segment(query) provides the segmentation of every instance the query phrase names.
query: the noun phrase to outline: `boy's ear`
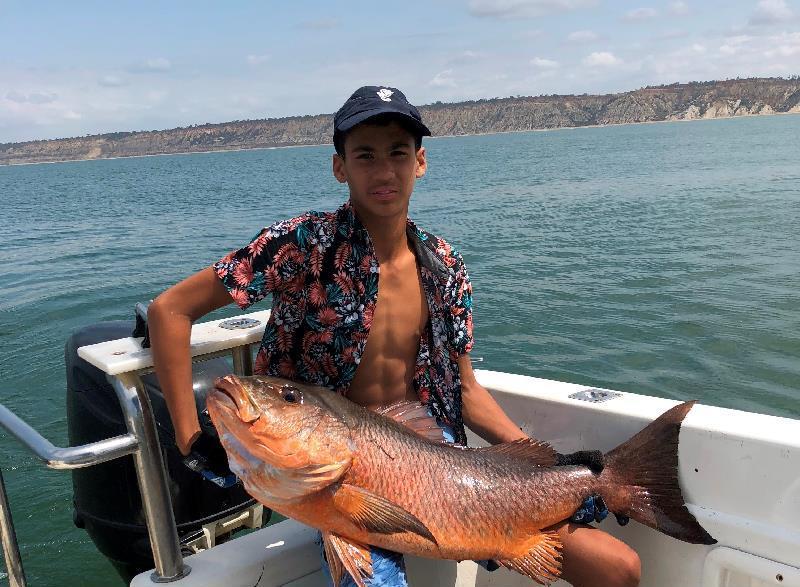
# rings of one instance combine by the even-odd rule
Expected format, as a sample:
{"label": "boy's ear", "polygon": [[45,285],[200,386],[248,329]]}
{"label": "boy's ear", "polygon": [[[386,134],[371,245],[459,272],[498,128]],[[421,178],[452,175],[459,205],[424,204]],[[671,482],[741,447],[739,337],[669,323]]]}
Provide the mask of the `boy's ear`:
{"label": "boy's ear", "polygon": [[416,153],[416,169],[415,174],[417,179],[422,178],[425,174],[427,170],[427,164],[425,148],[420,146]]}
{"label": "boy's ear", "polygon": [[333,155],[332,164],[332,168],[333,174],[339,183],[347,183],[347,177],[344,164],[344,160],[338,153]]}

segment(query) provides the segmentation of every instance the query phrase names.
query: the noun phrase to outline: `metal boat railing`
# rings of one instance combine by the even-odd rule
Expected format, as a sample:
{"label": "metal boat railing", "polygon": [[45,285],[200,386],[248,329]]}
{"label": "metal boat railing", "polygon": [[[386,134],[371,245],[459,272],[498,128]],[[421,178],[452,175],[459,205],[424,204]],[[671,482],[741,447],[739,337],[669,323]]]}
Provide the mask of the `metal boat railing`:
{"label": "metal boat railing", "polygon": [[[192,570],[183,561],[166,476],[150,402],[140,376],[152,371],[152,360],[147,351],[137,351],[139,368],[120,373],[106,374],[119,400],[128,430],[127,434],[75,447],[57,447],[0,403],[0,425],[50,468],[62,470],[92,466],[127,455],[133,456],[156,571],[150,576],[154,583],[165,583],[179,580]],[[251,375],[253,368],[251,346],[257,334],[263,330],[263,321],[244,318],[211,322],[231,331],[232,342],[227,343],[216,340],[213,350],[193,340],[192,357],[195,362],[222,355],[231,355],[233,360],[233,372],[239,375]],[[23,587],[27,585],[4,481],[0,470],[0,531],[10,587]],[[234,334],[236,329],[252,328],[254,332],[245,339]],[[259,319],[268,316],[268,312],[260,313]],[[112,355],[124,355],[120,350]],[[241,326],[243,319],[248,325]]]}

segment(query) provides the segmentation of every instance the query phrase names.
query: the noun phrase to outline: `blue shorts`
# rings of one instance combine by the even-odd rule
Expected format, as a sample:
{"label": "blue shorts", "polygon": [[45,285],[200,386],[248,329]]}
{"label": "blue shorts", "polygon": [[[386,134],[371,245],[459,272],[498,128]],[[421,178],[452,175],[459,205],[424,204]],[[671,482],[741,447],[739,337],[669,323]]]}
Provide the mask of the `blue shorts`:
{"label": "blue shorts", "polygon": [[[408,587],[404,559],[402,554],[371,546],[372,568],[373,574],[372,579],[365,581],[365,584],[371,587]],[[329,567],[324,554],[321,535],[318,540],[322,557],[322,569],[329,582],[332,582]],[[453,443],[456,437],[453,428],[439,423],[445,441]],[[338,587],[356,587],[352,578],[346,571]],[[477,561],[480,565],[486,568],[488,564],[491,571],[493,561]],[[497,568],[495,563],[494,568]]]}
{"label": "blue shorts", "polygon": [[[404,559],[402,554],[371,546],[370,550],[372,562],[372,578],[364,582],[369,586],[394,587],[407,587],[407,583]],[[329,566],[325,557],[321,534],[318,539],[322,560],[322,569],[328,581],[328,585],[332,583]],[[345,571],[338,587],[357,587],[351,576]]]}

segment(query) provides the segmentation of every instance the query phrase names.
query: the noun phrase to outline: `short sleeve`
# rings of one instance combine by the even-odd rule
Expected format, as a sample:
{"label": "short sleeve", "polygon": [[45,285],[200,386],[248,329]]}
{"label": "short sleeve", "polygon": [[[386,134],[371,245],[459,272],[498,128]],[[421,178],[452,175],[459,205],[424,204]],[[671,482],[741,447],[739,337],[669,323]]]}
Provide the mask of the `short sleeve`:
{"label": "short sleeve", "polygon": [[231,252],[213,265],[214,271],[239,307],[245,309],[273,292],[279,291],[302,278],[306,263],[306,245],[311,219],[307,214],[288,220],[281,221],[263,229],[245,247]]}
{"label": "short sleeve", "polygon": [[453,266],[453,280],[448,292],[451,294],[449,306],[450,327],[449,332],[449,341],[452,351],[461,356],[471,351],[474,343],[473,335],[472,286],[466,268],[460,254],[453,251],[455,262]]}

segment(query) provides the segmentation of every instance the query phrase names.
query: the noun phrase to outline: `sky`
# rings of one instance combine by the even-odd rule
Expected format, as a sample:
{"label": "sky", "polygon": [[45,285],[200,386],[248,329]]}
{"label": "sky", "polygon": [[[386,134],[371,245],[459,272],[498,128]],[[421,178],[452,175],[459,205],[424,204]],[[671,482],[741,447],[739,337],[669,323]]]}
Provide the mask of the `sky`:
{"label": "sky", "polygon": [[800,0],[400,0],[393,2],[352,0],[236,1],[221,2],[176,0],[168,2],[0,0],[0,143],[111,132],[164,129],[197,124],[334,112],[359,85],[387,85],[400,88],[415,105],[521,95],[619,92],[657,84],[757,76],[800,75]]}

